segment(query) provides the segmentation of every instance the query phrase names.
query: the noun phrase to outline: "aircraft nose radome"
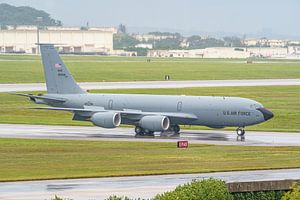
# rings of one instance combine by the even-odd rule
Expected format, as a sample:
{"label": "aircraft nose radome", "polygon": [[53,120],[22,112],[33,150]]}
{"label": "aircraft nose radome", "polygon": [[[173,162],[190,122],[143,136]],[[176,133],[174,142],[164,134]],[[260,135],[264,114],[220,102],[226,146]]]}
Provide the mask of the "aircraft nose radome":
{"label": "aircraft nose radome", "polygon": [[272,112],[265,108],[261,107],[262,108],[257,108],[257,110],[258,110],[263,114],[265,121],[266,121],[274,117],[274,114]]}

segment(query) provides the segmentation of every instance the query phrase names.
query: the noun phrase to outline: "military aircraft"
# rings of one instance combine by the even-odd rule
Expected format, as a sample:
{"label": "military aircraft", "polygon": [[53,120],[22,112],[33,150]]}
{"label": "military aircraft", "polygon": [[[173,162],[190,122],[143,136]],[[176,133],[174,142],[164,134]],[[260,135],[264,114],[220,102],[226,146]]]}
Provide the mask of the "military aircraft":
{"label": "military aircraft", "polygon": [[75,81],[57,52],[53,44],[40,44],[42,60],[48,93],[43,95],[21,94],[16,95],[28,97],[34,102],[38,104],[45,104],[51,107],[39,107],[34,109],[54,110],[59,111],[68,111],[73,113],[73,120],[91,121],[96,126],[107,128],[115,128],[123,124],[134,125],[136,136],[154,136],[154,132],[173,132],[175,135],[180,133],[180,125],[199,125],[214,128],[237,127],[236,132],[238,136],[243,136],[245,133],[244,127],[261,123],[271,119],[274,115],[261,104],[250,99],[234,97],[200,96],[193,96],[153,95],[121,94],[92,94],[81,89]]}

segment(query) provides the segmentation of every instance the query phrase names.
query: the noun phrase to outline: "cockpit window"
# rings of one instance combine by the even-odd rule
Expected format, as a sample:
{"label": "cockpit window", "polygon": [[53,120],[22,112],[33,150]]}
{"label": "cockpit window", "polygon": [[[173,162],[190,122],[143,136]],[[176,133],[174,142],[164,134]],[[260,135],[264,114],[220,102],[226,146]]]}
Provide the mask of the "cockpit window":
{"label": "cockpit window", "polygon": [[256,109],[262,107],[260,105],[256,104],[252,104],[251,103],[250,108]]}

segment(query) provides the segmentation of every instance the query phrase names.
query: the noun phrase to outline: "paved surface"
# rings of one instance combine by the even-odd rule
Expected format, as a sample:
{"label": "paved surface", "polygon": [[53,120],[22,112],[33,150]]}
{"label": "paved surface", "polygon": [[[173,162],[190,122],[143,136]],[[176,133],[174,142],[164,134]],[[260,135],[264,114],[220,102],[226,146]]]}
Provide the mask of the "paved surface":
{"label": "paved surface", "polygon": [[[198,87],[211,87],[234,86],[267,86],[278,85],[276,86],[283,85],[300,85],[300,79],[259,79],[257,80],[204,80],[182,81],[148,81],[126,82],[87,82],[79,83],[80,86],[85,89],[109,89],[142,88],[175,88]],[[23,84],[0,84],[0,92],[28,91],[46,91],[45,83],[25,83]]]}
{"label": "paved surface", "polygon": [[177,185],[186,183],[191,181],[194,179],[200,179],[212,177],[221,179],[227,182],[267,181],[274,180],[296,179],[300,179],[300,169],[284,169],[282,170],[267,170],[245,171],[211,173],[197,174],[186,174],[146,176],[119,177],[109,178],[72,179],[66,180],[29,181],[21,182],[14,182],[0,183],[0,199],[11,200],[33,200],[50,199],[56,195],[66,198],[70,198],[76,200],[85,200],[94,199],[92,200],[104,199],[113,194],[120,196],[128,196],[132,198],[142,197],[143,198],[150,198],[159,193],[174,189]]}
{"label": "paved surface", "polygon": [[175,142],[181,139],[187,139],[190,143],[201,144],[233,145],[258,146],[300,146],[300,133],[289,133],[267,132],[260,132],[248,131],[246,132],[245,141],[237,141],[237,137],[235,131],[211,130],[183,130],[180,137],[176,137],[168,135],[164,137],[161,137],[158,132],[154,138],[134,138],[134,130],[130,128],[125,128],[105,129],[98,127],[68,126],[58,126],[36,125],[26,125],[4,124],[0,124],[0,138],[40,138],[63,139],[88,140],[103,140],[126,141],[136,141],[159,142]]}

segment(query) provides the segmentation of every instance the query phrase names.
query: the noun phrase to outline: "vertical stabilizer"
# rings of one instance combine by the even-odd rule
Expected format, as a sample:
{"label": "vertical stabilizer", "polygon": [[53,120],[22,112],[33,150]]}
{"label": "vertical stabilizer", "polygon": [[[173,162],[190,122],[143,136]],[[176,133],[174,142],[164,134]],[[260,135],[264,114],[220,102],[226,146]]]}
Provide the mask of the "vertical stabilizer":
{"label": "vertical stabilizer", "polygon": [[44,73],[46,81],[47,89],[48,93],[53,94],[77,94],[86,93],[77,84],[58,54],[53,44],[40,44],[40,48],[41,52],[43,65],[44,69]]}

